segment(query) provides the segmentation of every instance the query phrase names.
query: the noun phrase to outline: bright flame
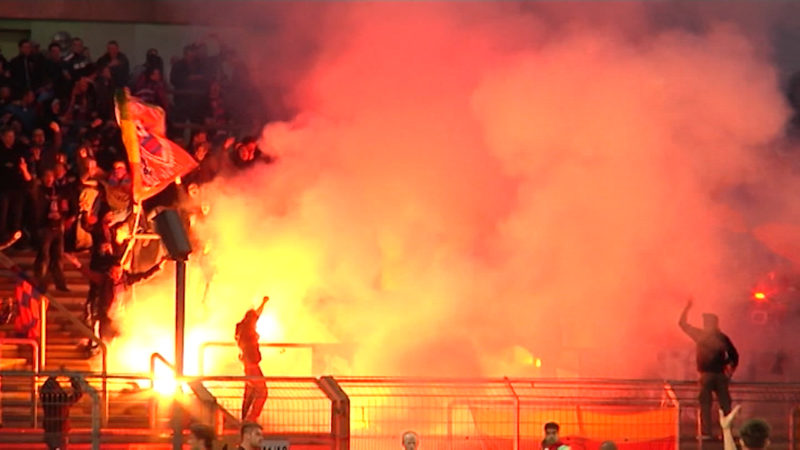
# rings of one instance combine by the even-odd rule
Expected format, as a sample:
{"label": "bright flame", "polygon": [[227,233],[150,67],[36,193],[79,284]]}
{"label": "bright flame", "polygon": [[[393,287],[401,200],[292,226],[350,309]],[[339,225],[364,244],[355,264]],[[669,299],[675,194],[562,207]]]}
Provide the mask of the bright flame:
{"label": "bright flame", "polygon": [[763,302],[767,300],[767,297],[765,293],[761,292],[755,292],[753,296],[755,300],[759,302]]}
{"label": "bright flame", "polygon": [[153,385],[154,391],[163,396],[170,397],[174,395],[177,389],[178,385],[174,372],[167,367],[161,364],[156,364]]}

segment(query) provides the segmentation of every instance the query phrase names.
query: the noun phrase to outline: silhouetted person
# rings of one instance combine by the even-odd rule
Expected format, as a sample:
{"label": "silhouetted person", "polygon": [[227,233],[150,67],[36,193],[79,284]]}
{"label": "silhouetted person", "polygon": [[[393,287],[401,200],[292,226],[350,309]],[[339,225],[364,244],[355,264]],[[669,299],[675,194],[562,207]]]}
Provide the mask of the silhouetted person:
{"label": "silhouetted person", "polygon": [[719,330],[718,317],[713,314],[703,314],[704,328],[700,329],[689,324],[687,320],[688,313],[692,306],[691,299],[687,304],[680,317],[679,324],[682,330],[696,342],[696,362],[699,375],[699,398],[701,413],[701,439],[711,439],[711,414],[712,392],[716,394],[718,403],[726,415],[731,412],[731,398],[729,392],[729,386],[730,378],[738,365],[739,357],[738,352],[728,337]]}
{"label": "silhouetted person", "polygon": [[115,261],[106,271],[102,272],[95,271],[82,265],[78,259],[73,255],[66,253],[63,256],[91,282],[90,291],[87,297],[87,308],[91,314],[90,320],[93,330],[98,325],[98,332],[101,339],[109,343],[119,333],[111,320],[110,312],[119,295],[128,289],[135,283],[149,279],[162,269],[167,259],[163,259],[145,271],[135,273],[124,270],[119,262]]}
{"label": "silhouetted person", "polygon": [[34,198],[36,207],[36,219],[39,247],[34,264],[34,273],[42,289],[46,290],[50,283],[51,278],[55,282],[57,289],[61,291],[68,291],[62,267],[62,257],[64,250],[64,228],[70,212],[69,201],[55,185],[55,173],[51,170],[46,170],[42,177],[41,183],[36,189]]}
{"label": "silhouetted person", "polygon": [[[269,297],[265,296],[259,308],[255,310],[248,310],[243,320],[236,325],[236,339],[240,352],[239,357],[243,364],[245,376],[256,377],[264,377],[259,365],[261,358],[259,346],[259,335],[256,329],[257,322]],[[267,398],[267,387],[265,381],[262,379],[246,380],[241,415],[243,421],[255,422],[261,413]]]}
{"label": "silhouetted person", "polygon": [[70,429],[69,416],[71,407],[81,398],[83,393],[78,379],[71,377],[72,393],[63,389],[55,377],[50,376],[40,389],[39,394],[43,412],[44,441],[49,450],[66,450],[68,445],[68,436]]}
{"label": "silhouetted person", "polygon": [[570,447],[562,442],[559,437],[560,427],[558,423],[553,422],[549,422],[544,425],[545,437],[542,443],[542,450],[569,450]]}

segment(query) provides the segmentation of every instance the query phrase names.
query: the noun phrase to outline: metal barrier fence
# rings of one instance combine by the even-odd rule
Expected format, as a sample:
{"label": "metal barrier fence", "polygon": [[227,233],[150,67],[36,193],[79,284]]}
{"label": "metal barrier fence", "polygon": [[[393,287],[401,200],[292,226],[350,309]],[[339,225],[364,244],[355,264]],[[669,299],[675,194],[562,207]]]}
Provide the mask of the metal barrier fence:
{"label": "metal barrier fence", "polygon": [[453,380],[359,378],[340,378],[336,380],[348,396],[351,404],[351,447],[358,450],[398,449],[403,431],[412,430],[420,435],[426,449],[448,450],[540,448],[544,424],[553,420],[561,425],[561,437],[574,449],[596,449],[600,442],[607,439],[628,443],[630,448],[674,450],[677,445],[679,405],[662,382],[567,381],[506,379]]}
{"label": "metal barrier fence", "polygon": [[[602,440],[610,439],[624,445],[625,450],[673,450],[686,443],[695,448],[697,393],[695,382],[524,379],[340,378],[268,378],[264,378],[270,393],[260,420],[266,435],[288,439],[293,446],[307,450],[326,448],[333,450],[397,450],[403,431],[412,430],[420,436],[423,448],[433,450],[518,450],[539,448],[545,422],[559,422],[562,439],[575,450],[596,450]],[[101,391],[104,379],[109,391],[109,425],[101,425],[102,396],[88,393],[70,409],[74,435],[78,442],[113,442],[169,443],[172,393],[157,390],[152,376],[83,374],[79,375],[96,391]],[[247,377],[187,377],[179,383],[183,387],[180,403],[192,421],[213,424],[232,444],[240,425],[242,398]],[[782,448],[798,449],[795,439],[800,423],[800,384],[733,384],[732,391],[735,403],[743,403],[742,419],[761,415],[773,425],[773,442]],[[0,430],[0,442],[42,442],[40,399],[32,396],[49,375],[64,375],[56,372],[4,372],[0,372],[5,420],[9,419]],[[70,390],[65,378],[61,378],[62,386]],[[37,420],[30,408],[39,412]]]}

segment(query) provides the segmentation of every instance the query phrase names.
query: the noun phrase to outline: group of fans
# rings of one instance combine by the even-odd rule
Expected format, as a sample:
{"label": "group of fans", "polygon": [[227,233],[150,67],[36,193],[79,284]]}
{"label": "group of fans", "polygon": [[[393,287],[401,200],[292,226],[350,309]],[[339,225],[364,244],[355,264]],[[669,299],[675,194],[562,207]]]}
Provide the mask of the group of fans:
{"label": "group of fans", "polygon": [[[91,281],[84,319],[106,340],[116,335],[108,313],[117,295],[128,286],[155,273],[160,263],[140,273],[125,271],[131,235],[147,226],[147,216],[159,207],[199,204],[200,187],[216,178],[272,159],[260,151],[254,136],[235,137],[235,130],[256,130],[267,120],[257,105],[261,103],[244,66],[233,51],[221,44],[219,54],[209,56],[206,43],[200,42],[185,46],[183,56],[172,61],[169,87],[163,79],[164,63],[156,49],[149,49],[143,63],[133,67],[115,40],[107,41],[106,52],[95,61],[80,38],[58,33],[45,51],[29,40],[19,41],[18,54],[9,60],[0,55],[0,247],[31,248],[37,251],[31,278],[42,294],[54,287],[57,291],[69,292],[61,260],[71,261]],[[142,204],[144,219],[133,230],[137,206],[133,201],[132,173],[115,113],[114,95],[125,88],[135,97],[166,110],[168,137],[187,150],[199,164],[196,169]],[[91,260],[86,268],[69,253],[89,250]]]}

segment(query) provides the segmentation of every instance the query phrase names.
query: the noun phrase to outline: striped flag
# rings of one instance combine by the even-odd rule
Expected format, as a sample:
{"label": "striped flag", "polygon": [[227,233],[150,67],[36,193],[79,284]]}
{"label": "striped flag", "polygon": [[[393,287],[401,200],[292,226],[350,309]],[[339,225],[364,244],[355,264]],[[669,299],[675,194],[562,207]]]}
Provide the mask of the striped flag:
{"label": "striped flag", "polygon": [[145,103],[139,99],[130,95],[127,89],[117,92],[115,105],[117,121],[121,129],[122,137],[131,166],[134,202],[139,202],[158,193],[179,177],[183,176],[195,168],[197,164],[193,157],[175,143],[166,138],[165,111],[160,107]]}
{"label": "striped flag", "polygon": [[39,329],[40,317],[40,304],[46,300],[41,293],[23,274],[18,274],[17,283],[15,287],[15,299],[18,306],[18,312],[14,322],[14,326],[16,334],[22,337],[36,339],[40,337]]}

